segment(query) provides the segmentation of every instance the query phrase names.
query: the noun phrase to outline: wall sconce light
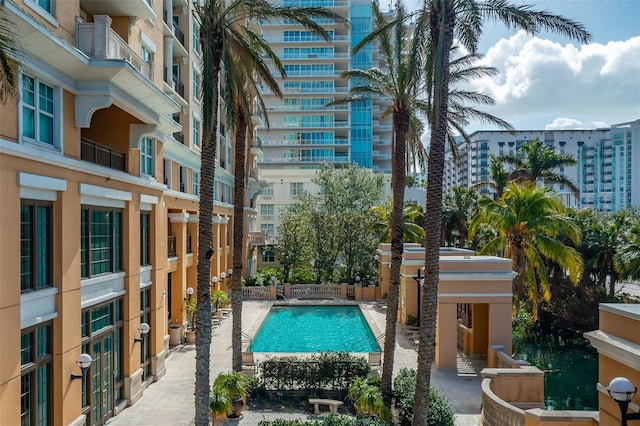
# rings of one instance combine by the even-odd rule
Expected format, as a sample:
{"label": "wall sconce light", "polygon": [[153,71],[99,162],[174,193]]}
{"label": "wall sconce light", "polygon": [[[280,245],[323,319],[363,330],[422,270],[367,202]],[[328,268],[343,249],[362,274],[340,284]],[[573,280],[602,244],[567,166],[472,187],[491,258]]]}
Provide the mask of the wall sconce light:
{"label": "wall sconce light", "polygon": [[379,262],[379,255],[376,254],[374,257],[375,262]]}
{"label": "wall sconce light", "polygon": [[227,272],[227,276],[230,278],[231,277],[233,273],[233,269],[229,269]]}
{"label": "wall sconce light", "polygon": [[187,287],[186,292],[188,301],[189,301],[194,293],[194,289],[191,287]]}
{"label": "wall sconce light", "polygon": [[219,280],[217,276],[213,276],[211,279],[211,281],[213,284],[213,286],[217,286],[215,285],[217,284]]}
{"label": "wall sconce light", "polygon": [[607,388],[607,390],[612,399],[618,403],[621,413],[621,426],[627,426],[627,420],[640,420],[640,413],[627,413],[628,407],[630,402],[634,397],[637,391],[637,387],[632,384],[630,380],[624,377],[617,377],[612,379]]}
{"label": "wall sconce light", "polygon": [[82,353],[75,362],[81,370],[82,374],[77,374],[71,373],[71,380],[80,379],[84,379],[87,370],[90,366],[93,360],[90,355],[86,353]]}
{"label": "wall sconce light", "polygon": [[134,342],[143,342],[144,340],[144,336],[149,333],[150,329],[150,326],[146,323],[142,322],[139,326],[138,328],[139,334],[140,332],[141,337],[134,337]]}
{"label": "wall sconce light", "polygon": [[220,277],[223,282],[226,278],[226,274],[225,272],[221,272]]}

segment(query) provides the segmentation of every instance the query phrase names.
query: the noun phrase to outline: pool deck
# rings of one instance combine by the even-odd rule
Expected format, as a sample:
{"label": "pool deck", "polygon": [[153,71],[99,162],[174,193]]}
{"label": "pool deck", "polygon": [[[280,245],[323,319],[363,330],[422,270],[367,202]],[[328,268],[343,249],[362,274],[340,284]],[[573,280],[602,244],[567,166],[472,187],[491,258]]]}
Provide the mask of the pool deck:
{"label": "pool deck", "polygon": [[[172,349],[165,363],[166,373],[159,381],[145,389],[143,396],[136,403],[108,421],[108,425],[192,425],[194,417],[195,345],[181,345]],[[481,400],[481,384],[480,371],[485,366],[482,361],[468,359],[459,354],[457,369],[432,369],[432,386],[443,393],[454,409],[457,426],[478,426]],[[214,332],[211,344],[211,381],[220,373],[231,370],[231,319],[226,319]],[[256,426],[260,420],[281,418],[306,420],[313,418],[311,411],[294,411],[250,410],[244,409],[242,418],[238,420],[230,420],[220,425],[233,425]],[[243,331],[250,336],[254,336],[273,302],[265,301],[245,301],[243,305]],[[417,353],[397,330],[394,371],[398,372],[402,367],[417,369]],[[360,306],[375,335],[379,336],[385,328],[385,312],[375,303],[359,302]],[[304,300],[299,303],[312,304],[334,304],[334,301]],[[261,360],[261,354],[256,354],[256,361]]]}

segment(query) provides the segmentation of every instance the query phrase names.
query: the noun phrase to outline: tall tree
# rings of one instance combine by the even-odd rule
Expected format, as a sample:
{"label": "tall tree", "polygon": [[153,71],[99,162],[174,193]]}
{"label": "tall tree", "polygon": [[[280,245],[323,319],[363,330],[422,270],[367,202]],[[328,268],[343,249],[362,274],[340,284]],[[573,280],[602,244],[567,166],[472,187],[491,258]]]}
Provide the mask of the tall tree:
{"label": "tall tree", "polygon": [[447,134],[450,74],[449,63],[449,53],[453,44],[455,31],[460,44],[472,53],[476,51],[484,20],[501,21],[509,27],[521,28],[532,34],[544,29],[567,35],[580,41],[588,41],[591,36],[582,25],[568,19],[542,11],[534,11],[531,6],[512,4],[505,0],[425,0],[423,8],[416,20],[416,29],[423,28],[430,41],[432,62],[426,70],[434,89],[433,106],[429,119],[431,133],[428,169],[428,184],[425,220],[426,243],[425,248],[425,295],[422,301],[421,320],[420,341],[418,351],[418,369],[416,383],[414,425],[421,426],[427,424],[429,405],[428,397],[431,377],[431,368],[435,358],[435,328],[439,274],[439,248],[442,208],[442,185],[444,165],[444,151]]}
{"label": "tall tree", "polygon": [[471,186],[473,189],[490,188],[496,192],[494,200],[501,197],[503,192],[509,181],[509,173],[505,170],[503,160],[492,154],[490,154],[489,175],[492,180],[478,182]]}
{"label": "tall tree", "polygon": [[568,271],[571,282],[577,286],[583,271],[583,260],[575,248],[563,244],[560,237],[565,237],[575,245],[581,241],[581,228],[568,214],[557,195],[545,187],[530,183],[522,186],[512,181],[508,186],[500,199],[495,201],[485,197],[480,200],[480,213],[474,218],[470,227],[470,235],[474,234],[480,224],[490,224],[498,232],[497,236],[480,249],[479,253],[493,255],[501,253],[512,260],[512,268],[518,274],[514,281],[515,310],[519,310],[519,304],[526,298],[532,303],[533,319],[537,317],[539,300],[550,301],[551,293],[544,259],[548,259],[558,264],[564,271]]}
{"label": "tall tree", "polygon": [[[301,24],[328,39],[329,34],[312,19],[316,17],[328,17],[340,22],[345,22],[334,13],[323,8],[286,6],[275,6],[264,0],[240,0],[229,2],[222,0],[205,0],[195,6],[194,17],[200,26],[199,42],[202,48],[202,98],[203,132],[201,148],[201,192],[199,214],[197,279],[196,344],[195,425],[209,425],[209,394],[211,323],[211,308],[209,284],[211,267],[210,260],[213,253],[212,242],[213,188],[215,176],[215,163],[218,129],[218,105],[220,89],[220,73],[225,59],[235,56],[240,64],[248,64],[252,71],[266,67],[262,54],[272,59],[277,57],[268,44],[253,27],[246,25],[247,20],[270,20],[287,19]],[[284,74],[284,68],[276,62],[277,72]],[[236,103],[232,102],[227,108],[236,108]],[[234,87],[244,87],[242,83],[236,82]],[[234,279],[242,274],[234,274]]]}
{"label": "tall tree", "polygon": [[447,194],[444,199],[443,214],[444,225],[445,231],[445,235],[452,235],[455,230],[458,236],[458,247],[465,248],[468,235],[468,224],[472,217],[476,215],[478,207],[478,194],[473,190],[458,186],[453,186],[451,194]]}
{"label": "tall tree", "polygon": [[20,52],[20,46],[15,35],[16,33],[11,23],[7,18],[5,10],[4,1],[0,5],[0,104],[3,104],[17,95],[19,85],[18,78],[18,60]]}
{"label": "tall tree", "polygon": [[411,37],[412,29],[406,22],[407,14],[403,3],[399,1],[395,6],[394,16],[389,20],[380,9],[378,2],[372,2],[374,25],[373,31],[362,39],[353,49],[354,54],[371,43],[376,43],[381,60],[387,69],[372,68],[367,70],[354,69],[343,73],[343,77],[357,81],[350,91],[350,97],[333,103],[356,102],[365,99],[375,98],[389,100],[380,117],[392,117],[393,136],[392,159],[392,185],[393,199],[391,233],[391,267],[389,289],[387,300],[387,314],[385,332],[384,357],[381,388],[387,404],[391,402],[393,368],[394,362],[396,326],[398,310],[400,275],[403,247],[403,214],[406,173],[407,143],[412,134],[415,139],[417,129],[411,127],[412,122],[416,124],[415,117],[428,114],[428,106],[424,99],[425,88],[422,73],[424,67],[422,37]]}
{"label": "tall tree", "polygon": [[524,143],[516,153],[508,153],[503,155],[501,159],[503,163],[513,166],[514,170],[509,175],[509,180],[516,180],[522,182],[535,182],[547,184],[563,184],[568,186],[576,195],[580,192],[573,182],[560,172],[556,171],[556,169],[575,165],[577,161],[573,155],[569,153],[559,153],[536,138],[534,141]]}
{"label": "tall tree", "polygon": [[[422,244],[424,236],[424,230],[417,222],[421,222],[424,214],[422,210],[422,206],[416,203],[406,203],[403,210],[403,241],[418,243]],[[392,212],[392,202],[388,201],[383,204],[374,206],[369,210],[374,214],[375,219],[372,225],[375,230],[381,235],[381,242],[390,242],[391,236]]]}

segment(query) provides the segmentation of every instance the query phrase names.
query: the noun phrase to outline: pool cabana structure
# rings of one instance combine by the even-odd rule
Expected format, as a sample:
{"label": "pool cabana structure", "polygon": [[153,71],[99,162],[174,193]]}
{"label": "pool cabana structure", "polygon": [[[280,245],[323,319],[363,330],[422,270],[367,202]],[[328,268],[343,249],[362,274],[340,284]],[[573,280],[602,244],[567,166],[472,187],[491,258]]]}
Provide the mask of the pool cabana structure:
{"label": "pool cabana structure", "polygon": [[[501,345],[506,353],[512,353],[512,286],[516,273],[511,270],[511,260],[492,256],[475,256],[473,251],[453,248],[440,248],[440,278],[439,282],[436,333],[436,353],[435,364],[437,368],[456,368],[458,348],[473,357],[486,359],[493,345]],[[421,284],[422,280],[418,278],[418,272],[424,277],[424,248],[417,244],[405,244],[401,268],[398,322],[405,325],[409,317],[420,318],[422,290]],[[380,244],[378,250],[381,294],[388,292],[390,273],[389,267],[391,259],[390,244]]]}

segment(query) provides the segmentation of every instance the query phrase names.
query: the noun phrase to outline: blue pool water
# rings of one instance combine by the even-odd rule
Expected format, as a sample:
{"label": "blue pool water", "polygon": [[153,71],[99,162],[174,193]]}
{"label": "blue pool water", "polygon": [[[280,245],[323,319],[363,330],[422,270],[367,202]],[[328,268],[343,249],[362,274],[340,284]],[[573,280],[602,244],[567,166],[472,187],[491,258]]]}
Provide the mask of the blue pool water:
{"label": "blue pool water", "polygon": [[285,353],[300,352],[323,352],[334,351],[357,352],[380,352],[380,348],[359,307],[355,306],[273,306],[268,314],[251,344],[250,350],[254,352],[281,352]]}

